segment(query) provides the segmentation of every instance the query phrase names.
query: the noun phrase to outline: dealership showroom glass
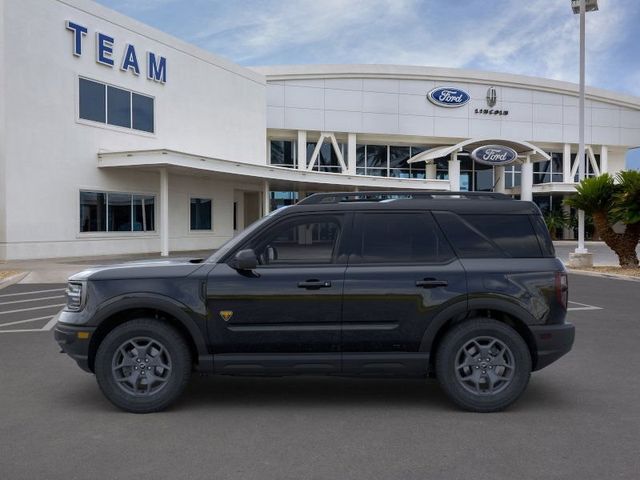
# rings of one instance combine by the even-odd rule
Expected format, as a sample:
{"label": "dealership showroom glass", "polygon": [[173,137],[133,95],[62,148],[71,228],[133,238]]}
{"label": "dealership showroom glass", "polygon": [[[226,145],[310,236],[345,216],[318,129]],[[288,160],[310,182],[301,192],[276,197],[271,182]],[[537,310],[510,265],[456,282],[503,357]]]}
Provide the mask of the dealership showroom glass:
{"label": "dealership showroom glass", "polygon": [[[537,202],[543,211],[563,209],[562,199],[575,191],[578,172],[578,85],[544,78],[471,70],[393,65],[314,65],[245,68],[87,0],[4,2],[0,49],[1,88],[0,119],[0,260],[175,251],[216,248],[259,217],[317,191],[394,189],[494,191]],[[586,88],[586,176],[623,170],[627,151],[640,144],[640,98],[594,88]],[[573,230],[565,229],[560,238],[573,238]]]}

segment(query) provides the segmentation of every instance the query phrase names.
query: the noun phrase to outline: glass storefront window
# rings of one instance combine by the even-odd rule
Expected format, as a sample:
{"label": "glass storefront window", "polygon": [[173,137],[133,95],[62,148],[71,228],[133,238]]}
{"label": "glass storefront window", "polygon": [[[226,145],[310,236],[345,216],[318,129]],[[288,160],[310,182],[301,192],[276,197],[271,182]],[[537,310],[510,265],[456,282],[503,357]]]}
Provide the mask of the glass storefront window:
{"label": "glass storefront window", "polygon": [[270,140],[270,164],[272,165],[290,168],[296,168],[297,164],[296,157],[296,142],[283,140]]}
{"label": "glass storefront window", "polygon": [[80,232],[110,232],[155,231],[155,197],[151,195],[142,195],[123,193],[80,191]]}

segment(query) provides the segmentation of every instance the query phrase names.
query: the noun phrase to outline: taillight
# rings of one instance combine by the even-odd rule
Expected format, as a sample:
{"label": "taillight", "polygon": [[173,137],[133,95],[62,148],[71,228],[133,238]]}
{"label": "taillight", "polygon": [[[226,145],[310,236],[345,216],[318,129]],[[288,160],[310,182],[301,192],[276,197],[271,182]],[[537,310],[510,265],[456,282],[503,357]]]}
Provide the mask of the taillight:
{"label": "taillight", "polygon": [[567,309],[568,303],[568,278],[566,273],[562,272],[557,272],[555,278],[555,283],[556,297],[558,302],[562,305],[564,309]]}

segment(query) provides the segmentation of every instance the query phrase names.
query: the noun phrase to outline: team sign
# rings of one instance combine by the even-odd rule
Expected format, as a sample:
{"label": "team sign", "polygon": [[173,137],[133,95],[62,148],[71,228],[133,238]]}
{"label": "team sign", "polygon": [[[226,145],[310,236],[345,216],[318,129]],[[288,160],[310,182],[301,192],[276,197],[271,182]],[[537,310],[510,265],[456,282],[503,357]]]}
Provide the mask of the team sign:
{"label": "team sign", "polygon": [[[114,56],[114,50],[115,38],[100,32],[96,32],[96,62],[113,68],[117,62]],[[166,58],[149,51],[146,54],[146,75],[148,79],[165,84],[167,75],[167,65]],[[137,75],[141,74],[140,64],[138,54],[134,45],[126,44],[121,58],[118,64],[120,69],[124,71],[130,71]],[[82,56],[83,46],[83,41],[88,32],[88,28],[68,20],[65,27],[73,33],[73,54],[78,57]]]}

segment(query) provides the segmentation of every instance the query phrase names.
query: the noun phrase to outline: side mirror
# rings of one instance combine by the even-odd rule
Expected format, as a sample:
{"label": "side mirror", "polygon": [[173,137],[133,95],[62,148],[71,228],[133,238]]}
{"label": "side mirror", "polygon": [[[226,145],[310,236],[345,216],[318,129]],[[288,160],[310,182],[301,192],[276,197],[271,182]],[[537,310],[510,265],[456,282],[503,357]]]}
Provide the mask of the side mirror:
{"label": "side mirror", "polygon": [[235,256],[231,261],[229,265],[233,268],[240,271],[249,271],[253,270],[258,266],[257,257],[253,249],[245,249],[237,252]]}

